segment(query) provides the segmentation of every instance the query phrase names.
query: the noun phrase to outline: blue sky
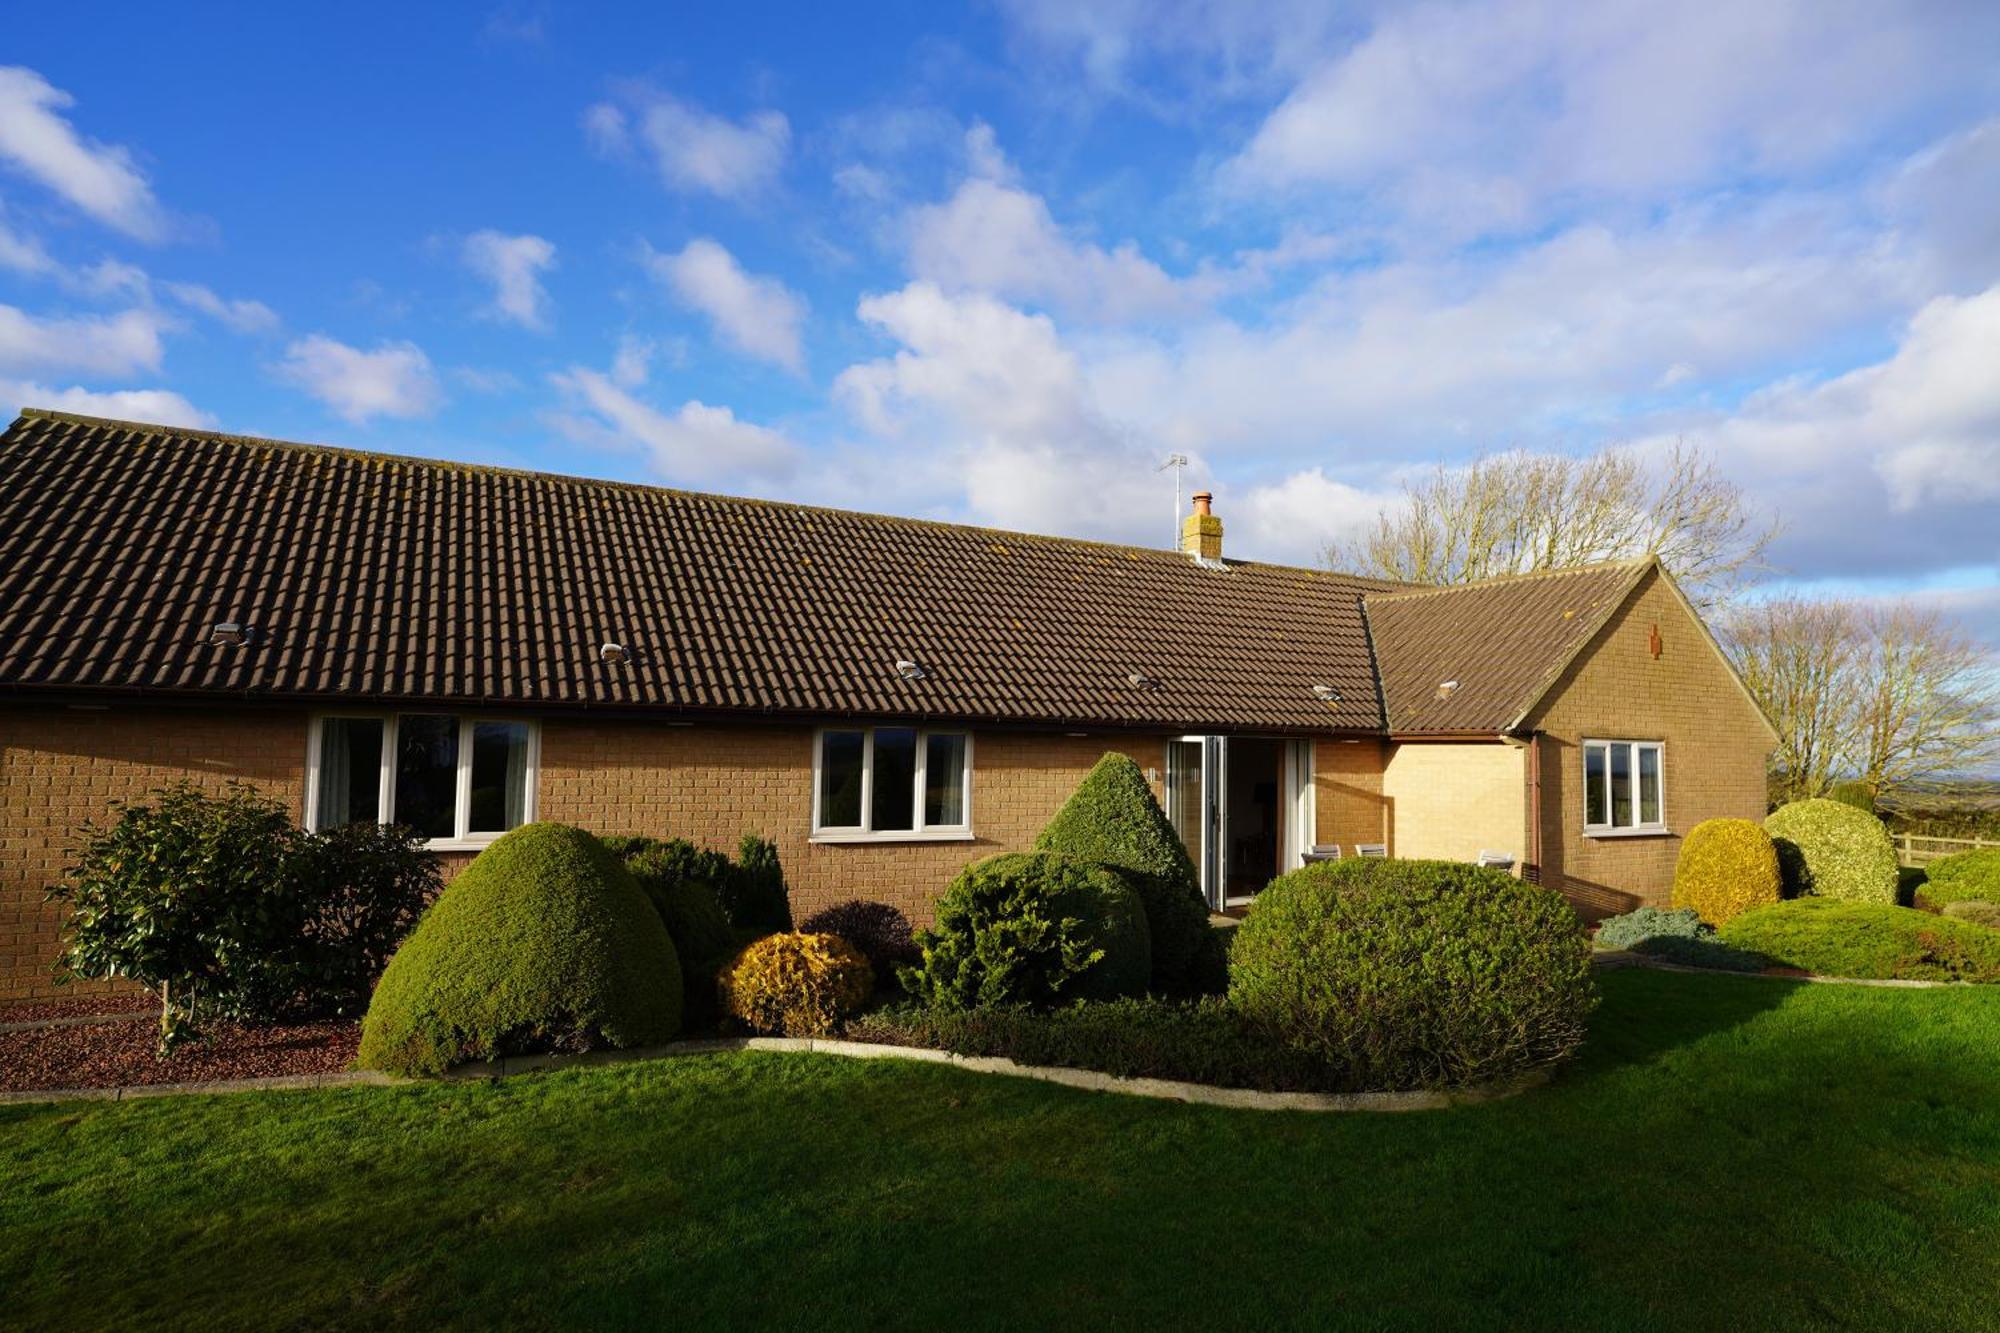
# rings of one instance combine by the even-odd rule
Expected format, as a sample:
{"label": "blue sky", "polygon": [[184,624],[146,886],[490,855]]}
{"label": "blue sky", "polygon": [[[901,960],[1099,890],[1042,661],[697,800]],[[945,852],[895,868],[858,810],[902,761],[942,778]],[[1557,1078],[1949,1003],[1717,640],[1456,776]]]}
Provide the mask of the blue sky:
{"label": "blue sky", "polygon": [[985,6],[383,6],[33,7],[13,16],[0,73],[0,398],[253,433],[1135,541],[1165,540],[1172,483],[1153,469],[1169,450],[1190,454],[1240,555],[1302,561],[1370,519],[1409,472],[1499,449],[1701,446],[1787,524],[1774,556],[1787,582],[1932,599],[2000,639],[2000,7],[1826,3],[1344,6],[1013,1]]}

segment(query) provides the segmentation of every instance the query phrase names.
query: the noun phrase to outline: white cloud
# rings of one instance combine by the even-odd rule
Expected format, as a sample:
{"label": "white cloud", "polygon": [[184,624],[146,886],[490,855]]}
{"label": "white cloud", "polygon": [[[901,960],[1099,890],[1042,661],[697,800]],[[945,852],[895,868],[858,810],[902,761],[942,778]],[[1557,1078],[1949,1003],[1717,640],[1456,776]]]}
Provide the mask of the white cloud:
{"label": "white cloud", "polygon": [[583,123],[588,142],[598,151],[615,156],[638,149],[648,156],[666,186],[676,191],[701,192],[739,200],[760,193],[775,183],[790,148],[791,130],[785,115],[772,109],[754,112],[741,122],[732,121],[661,92],[634,91],[629,111],[609,102],[594,105],[585,112]]}
{"label": "white cloud", "polygon": [[1383,510],[1400,503],[1400,491],[1359,487],[1328,477],[1322,468],[1314,467],[1266,484],[1251,486],[1232,503],[1220,503],[1229,537],[1226,548],[1231,554],[1296,565],[1318,565],[1331,543],[1356,537],[1369,528]]}
{"label": "white cloud", "polygon": [[607,376],[587,368],[575,367],[550,378],[583,408],[583,415],[556,414],[550,422],[577,441],[605,447],[638,447],[646,450],[655,473],[669,482],[706,484],[754,478],[768,481],[792,473],[801,458],[797,447],[780,432],[737,418],[729,408],[690,400],[674,412],[663,412],[639,400]]}
{"label": "white cloud", "polygon": [[610,372],[610,381],[622,388],[631,389],[643,386],[650,373],[651,362],[658,349],[651,340],[625,334],[620,337]]}
{"label": "white cloud", "polygon": [[76,101],[30,68],[0,66],[0,156],[99,221],[138,239],[152,241],[164,238],[167,223],[146,179],[125,147],[100,143],[82,136],[61,113]]}
{"label": "white cloud", "polygon": [[1388,10],[1362,39],[1331,55],[1297,84],[1222,174],[1240,191],[1329,187],[1390,199],[1403,215],[1429,227],[1468,232],[1531,225],[1568,199],[1657,199],[1704,181],[1795,177],[1862,143],[1918,106],[1937,103],[1985,78],[2000,11],[1939,8],[1928,14],[1901,7],[1796,0],[1718,7],[1612,0],[1582,8],[1557,0],[1509,0],[1478,6],[1431,4]]}
{"label": "white cloud", "polygon": [[20,407],[33,406],[80,414],[172,426],[210,427],[215,420],[178,393],[160,389],[95,391],[76,386],[61,388],[23,380],[0,380],[0,400]]}
{"label": "white cloud", "polygon": [[275,312],[262,302],[246,299],[225,299],[203,285],[170,281],[164,284],[165,290],[184,306],[213,318],[238,333],[262,333],[276,330],[280,321]]}
{"label": "white cloud", "polygon": [[506,235],[489,228],[469,235],[463,245],[463,261],[473,272],[493,285],[493,298],[488,311],[497,318],[531,329],[545,329],[549,322],[549,297],[540,279],[541,273],[554,265],[555,247],[550,241],[535,235]]}
{"label": "white cloud", "polygon": [[305,390],[344,419],[361,424],[374,417],[413,418],[431,415],[442,404],[443,394],[428,356],[410,342],[384,342],[367,352],[316,333],[290,343],[277,370],[279,377]]}
{"label": "white cloud", "polygon": [[40,317],[0,303],[0,370],[19,372],[59,371],[88,375],[120,376],[143,370],[158,371],[162,358],[162,320],[151,310],[131,309],[112,316]]}
{"label": "white cloud", "polygon": [[1890,216],[1913,237],[1935,283],[1949,290],[1977,290],[2000,278],[2000,210],[1992,205],[2000,195],[2000,117],[1948,137],[1910,160],[1890,179],[1883,191]]}
{"label": "white cloud", "polygon": [[683,304],[705,315],[721,339],[745,354],[802,373],[804,366],[801,331],[806,312],[805,302],[776,279],[747,273],[728,250],[711,239],[697,238],[673,255],[646,250],[644,260],[650,272]]}
{"label": "white cloud", "polygon": [[49,275],[59,271],[59,267],[34,236],[14,230],[5,222],[4,204],[0,204],[0,267],[31,276]]}

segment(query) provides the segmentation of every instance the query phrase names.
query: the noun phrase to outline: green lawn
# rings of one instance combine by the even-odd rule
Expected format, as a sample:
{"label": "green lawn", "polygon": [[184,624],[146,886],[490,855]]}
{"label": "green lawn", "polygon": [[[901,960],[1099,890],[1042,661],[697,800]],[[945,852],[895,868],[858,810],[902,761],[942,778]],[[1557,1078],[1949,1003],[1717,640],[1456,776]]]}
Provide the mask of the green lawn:
{"label": "green lawn", "polygon": [[1505,1103],[1445,1113],[1325,1116],[1228,1111],[1083,1092],[914,1064],[749,1053],[456,1085],[0,1109],[0,1323],[18,1327],[359,1325],[972,1328],[1064,1324],[1140,1327],[1991,1328],[2000,1316],[2000,988],[1906,991],[1627,971],[1608,974],[1590,1054],[1549,1088]]}

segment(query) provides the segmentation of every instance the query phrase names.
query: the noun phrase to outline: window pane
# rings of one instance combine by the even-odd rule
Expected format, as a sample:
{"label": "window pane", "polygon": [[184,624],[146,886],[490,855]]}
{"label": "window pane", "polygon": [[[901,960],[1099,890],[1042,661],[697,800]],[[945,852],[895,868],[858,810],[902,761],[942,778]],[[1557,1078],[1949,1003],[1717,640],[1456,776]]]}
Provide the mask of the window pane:
{"label": "window pane", "polygon": [[428,838],[451,838],[456,832],[455,805],[457,770],[458,726],[455,717],[435,715],[405,715],[398,718],[397,753],[394,798],[394,822],[409,826]]}
{"label": "window pane", "polygon": [[352,823],[371,823],[379,821],[383,720],[374,718],[327,718],[322,720],[315,828],[330,829]]}
{"label": "window pane", "polygon": [[876,831],[906,831],[914,828],[914,794],[916,759],[916,732],[906,728],[880,728],[875,731],[871,793],[871,830]]}
{"label": "window pane", "polygon": [[1204,862],[1201,838],[1204,811],[1203,790],[1203,744],[1199,741],[1176,740],[1169,743],[1167,750],[1167,779],[1171,820],[1193,863],[1199,867]]}
{"label": "window pane", "polygon": [[924,823],[934,826],[959,826],[965,823],[964,793],[966,741],[965,735],[930,735],[926,739]]}
{"label": "window pane", "polygon": [[862,767],[864,736],[860,731],[827,731],[822,736],[820,809],[820,826],[834,828],[858,828],[861,824]]}
{"label": "window pane", "polygon": [[473,724],[469,831],[481,833],[505,832],[525,822],[529,731],[526,722],[480,722]]}
{"label": "window pane", "polygon": [[1658,746],[1638,746],[1639,823],[1648,825],[1661,823],[1660,751]]}
{"label": "window pane", "polygon": [[1633,778],[1631,762],[1632,746],[1628,744],[1614,744],[1609,747],[1610,755],[1610,784],[1611,824],[1615,827],[1630,827],[1634,824],[1633,811]]}
{"label": "window pane", "polygon": [[1605,747],[1601,745],[1587,745],[1585,749],[1585,765],[1586,825],[1601,826],[1607,823],[1607,813],[1605,778]]}

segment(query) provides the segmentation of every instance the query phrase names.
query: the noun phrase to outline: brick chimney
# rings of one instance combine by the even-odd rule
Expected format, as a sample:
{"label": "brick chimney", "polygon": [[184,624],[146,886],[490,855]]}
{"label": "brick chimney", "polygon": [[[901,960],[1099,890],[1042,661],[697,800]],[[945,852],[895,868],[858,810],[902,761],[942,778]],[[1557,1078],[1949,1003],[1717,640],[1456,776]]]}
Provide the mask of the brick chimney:
{"label": "brick chimney", "polygon": [[1181,548],[1184,553],[1197,560],[1219,562],[1222,558],[1223,523],[1211,513],[1212,493],[1200,492],[1193,496],[1194,511],[1182,521]]}

